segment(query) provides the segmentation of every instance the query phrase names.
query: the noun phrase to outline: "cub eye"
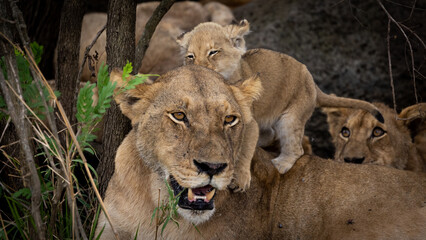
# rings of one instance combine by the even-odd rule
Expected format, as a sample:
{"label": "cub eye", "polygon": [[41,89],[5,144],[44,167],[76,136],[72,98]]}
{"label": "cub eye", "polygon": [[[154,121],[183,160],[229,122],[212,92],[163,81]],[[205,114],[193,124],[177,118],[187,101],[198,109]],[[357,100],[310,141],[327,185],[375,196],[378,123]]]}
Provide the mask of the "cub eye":
{"label": "cub eye", "polygon": [[170,115],[176,120],[179,121],[184,121],[186,119],[186,115],[182,112],[175,112]]}
{"label": "cub eye", "polygon": [[208,55],[211,56],[212,56],[218,53],[220,51],[216,50],[213,50],[209,51]]}
{"label": "cub eye", "polygon": [[188,54],[186,57],[187,59],[192,60],[194,59],[194,55],[192,54]]}
{"label": "cub eye", "polygon": [[341,129],[341,135],[346,138],[348,138],[350,135],[350,130],[348,128],[344,127]]}
{"label": "cub eye", "polygon": [[227,115],[226,117],[225,115],[224,123],[225,125],[229,125],[234,126],[237,122],[237,117],[232,115]]}
{"label": "cub eye", "polygon": [[378,137],[382,136],[386,133],[383,129],[379,127],[375,127],[372,132],[372,137]]}

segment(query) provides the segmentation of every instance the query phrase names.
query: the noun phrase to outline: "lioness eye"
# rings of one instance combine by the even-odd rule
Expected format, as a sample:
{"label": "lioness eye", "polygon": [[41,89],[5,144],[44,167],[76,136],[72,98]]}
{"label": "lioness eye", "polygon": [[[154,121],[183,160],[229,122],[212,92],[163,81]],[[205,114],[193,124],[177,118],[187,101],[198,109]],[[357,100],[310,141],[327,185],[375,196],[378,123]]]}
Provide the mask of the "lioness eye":
{"label": "lioness eye", "polygon": [[192,54],[190,54],[185,57],[187,58],[189,59],[192,60],[194,59],[194,55]]}
{"label": "lioness eye", "polygon": [[171,114],[173,118],[179,121],[184,121],[186,117],[186,115],[182,112],[175,112]]}
{"label": "lioness eye", "polygon": [[212,56],[218,53],[218,50],[212,50],[209,52],[209,56]]}
{"label": "lioness eye", "polygon": [[225,116],[224,124],[227,125],[235,125],[236,123],[237,117],[232,115],[229,115]]}
{"label": "lioness eye", "polygon": [[346,138],[348,138],[350,135],[350,130],[348,128],[344,127],[343,127],[341,131],[341,135]]}
{"label": "lioness eye", "polygon": [[372,137],[379,137],[383,135],[384,135],[385,131],[381,128],[379,127],[375,127],[372,132]]}

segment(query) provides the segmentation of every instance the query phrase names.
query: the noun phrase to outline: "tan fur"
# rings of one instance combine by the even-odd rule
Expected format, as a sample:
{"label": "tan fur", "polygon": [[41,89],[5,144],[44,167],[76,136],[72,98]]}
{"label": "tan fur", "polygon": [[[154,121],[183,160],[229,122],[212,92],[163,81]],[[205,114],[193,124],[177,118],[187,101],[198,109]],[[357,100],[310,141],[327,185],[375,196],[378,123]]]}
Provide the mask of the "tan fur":
{"label": "tan fur", "polygon": [[[260,129],[259,143],[252,137],[250,144],[246,146],[247,158],[241,161],[250,161],[256,145],[261,146],[269,146],[275,139],[279,139],[281,146],[280,155],[272,161],[281,174],[285,173],[292,167],[296,160],[303,155],[302,141],[305,124],[310,117],[316,106],[335,106],[367,109],[374,114],[378,114],[376,108],[367,102],[344,98],[340,98],[324,94],[316,85],[306,66],[291,57],[284,54],[264,49],[254,49],[246,52],[244,37],[249,31],[249,24],[245,19],[238,24],[223,27],[215,23],[201,23],[190,32],[177,39],[186,54],[185,64],[197,64],[214,70],[222,74],[229,83],[234,84],[253,74],[258,73],[265,90],[262,95],[254,104],[253,113]],[[241,188],[246,189],[247,183],[239,180],[239,176],[236,176]],[[257,128],[253,125],[252,129]]]}
{"label": "tan fur", "polygon": [[[424,131],[425,127],[423,123],[423,128],[417,128],[415,137],[415,141],[413,144],[408,125],[413,121],[420,118],[426,119],[424,114],[426,109],[426,104],[423,103],[406,108],[398,116],[394,110],[383,104],[379,103],[374,103],[384,116],[385,123],[381,123],[365,111],[337,108],[324,108],[323,110],[327,115],[327,119],[329,126],[329,131],[332,137],[336,149],[335,156],[335,161],[357,163],[382,165],[396,168],[417,171],[422,171],[426,170],[426,160],[419,152],[424,151],[425,145],[421,143],[425,142]],[[374,136],[373,131],[378,128],[384,130],[383,136]],[[343,128],[349,130],[349,137],[342,134]]]}
{"label": "tan fur", "polygon": [[[419,103],[403,109],[399,115],[399,118],[404,119],[405,125],[408,125],[411,131],[414,132],[414,143],[421,158],[424,164],[426,165],[426,107],[426,103]],[[424,169],[426,170],[426,166],[425,165]]]}
{"label": "tan fur", "polygon": [[[426,233],[426,208],[424,204],[426,197],[426,174],[417,173],[370,165],[357,166],[339,163],[309,156],[302,157],[286,175],[279,175],[270,161],[274,156],[258,148],[252,163],[253,175],[252,187],[243,193],[232,193],[226,187],[233,177],[233,169],[241,162],[234,160],[241,146],[240,140],[248,129],[243,127],[250,115],[249,102],[259,91],[259,81],[254,79],[247,81],[247,85],[235,87],[224,84],[221,75],[198,66],[187,66],[165,74],[153,84],[144,84],[116,98],[124,114],[131,118],[133,127],[117,151],[115,170],[106,192],[105,205],[120,239],[133,239],[138,231],[137,239],[154,239],[155,225],[151,223],[151,217],[158,200],[158,189],[161,188],[161,201],[168,198],[164,181],[169,180],[169,176],[175,176],[180,185],[191,188],[202,186],[208,182],[218,188],[214,202],[214,210],[203,210],[195,211],[178,209],[179,228],[170,222],[165,229],[162,238],[167,239],[357,239],[423,239]],[[197,170],[192,163],[192,159],[202,159],[208,163],[227,162],[228,166],[223,172],[210,178]],[[102,213],[97,228],[97,233],[104,229],[101,239],[114,239],[111,227]],[[223,129],[223,116],[233,112],[241,117],[241,122],[230,129]],[[170,120],[169,113],[178,110],[187,113],[189,127]],[[121,74],[113,73],[111,79],[120,82]],[[223,136],[222,131],[232,131],[227,138]]]}
{"label": "tan fur", "polygon": [[[175,3],[163,18],[157,27],[146,53],[139,71],[141,73],[149,73],[162,74],[169,70],[182,65],[182,58],[180,55],[180,46],[175,42],[176,37],[186,31],[188,31],[198,24],[209,20],[210,19],[221,24],[228,24],[232,21],[233,17],[232,13],[229,8],[219,3],[210,3],[204,6],[196,2],[185,1]],[[83,19],[80,46],[80,63],[82,61],[86,48],[93,40],[97,33],[107,22],[107,14],[103,13],[90,13],[85,15]],[[98,53],[97,61],[94,62],[94,71],[95,75],[91,76],[92,72],[86,63],[82,76],[82,81],[95,81],[97,72],[101,63],[106,61],[106,55],[105,51],[106,41],[106,31],[104,31],[91,50],[89,55],[95,55]],[[160,2],[149,2],[143,3],[137,5],[136,14],[136,42],[141,38],[146,23]],[[213,10],[212,6],[222,9],[221,11]]]}

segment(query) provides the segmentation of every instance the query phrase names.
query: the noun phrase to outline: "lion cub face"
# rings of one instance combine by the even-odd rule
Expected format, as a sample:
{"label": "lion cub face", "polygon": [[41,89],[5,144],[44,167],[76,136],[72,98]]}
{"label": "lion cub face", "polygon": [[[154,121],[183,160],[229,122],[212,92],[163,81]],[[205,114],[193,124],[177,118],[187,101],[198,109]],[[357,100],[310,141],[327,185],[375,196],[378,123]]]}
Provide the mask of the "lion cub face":
{"label": "lion cub face", "polygon": [[408,121],[397,120],[398,115],[391,109],[383,104],[377,103],[375,104],[383,115],[385,120],[385,124],[379,122],[370,114],[365,111],[339,108],[324,108],[323,111],[327,113],[327,119],[329,126],[329,130],[333,140],[336,149],[335,156],[335,160],[343,162],[362,164],[373,164],[389,166],[401,169],[405,169],[408,159],[417,157],[417,153],[412,141],[409,130],[406,125]]}
{"label": "lion cub face", "polygon": [[200,65],[206,67],[222,74],[226,79],[230,78],[237,68],[238,68],[241,57],[246,52],[245,42],[243,36],[249,32],[249,24],[245,19],[237,25],[229,25],[224,27],[218,24],[210,22],[200,24],[190,32],[183,35],[178,38],[177,41],[181,46],[185,55],[184,63],[187,65],[192,64]]}
{"label": "lion cub face", "polygon": [[[242,139],[247,121],[252,118],[250,109],[253,99],[258,95],[261,88],[260,81],[256,78],[249,79],[239,86],[227,86],[220,75],[208,69],[198,66],[185,66],[161,76],[154,84],[144,84],[115,98],[120,105],[123,113],[132,120],[133,129],[136,133],[136,147],[142,162],[158,175],[157,180],[151,188],[153,192],[153,202],[158,198],[156,192],[159,186],[166,190],[163,180],[167,180],[173,189],[175,195],[180,194],[179,208],[178,212],[189,221],[197,224],[206,220],[213,214],[215,207],[214,200],[216,195],[220,194],[219,190],[224,190],[231,181],[235,166],[235,160],[239,157]],[[110,78],[118,82],[121,81],[121,75],[112,73]]]}

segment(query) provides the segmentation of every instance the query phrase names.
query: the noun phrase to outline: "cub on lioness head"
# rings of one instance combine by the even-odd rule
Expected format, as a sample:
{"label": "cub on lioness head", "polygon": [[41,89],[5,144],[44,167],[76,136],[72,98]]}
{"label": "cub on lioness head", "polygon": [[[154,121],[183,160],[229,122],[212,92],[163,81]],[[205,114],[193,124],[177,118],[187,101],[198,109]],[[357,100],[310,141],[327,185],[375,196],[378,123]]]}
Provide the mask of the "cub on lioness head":
{"label": "cub on lioness head", "polygon": [[[305,124],[310,117],[316,106],[328,106],[358,108],[365,109],[382,122],[383,118],[377,108],[364,101],[332,96],[323,93],[316,85],[306,66],[289,56],[281,53],[263,49],[254,49],[246,52],[245,42],[243,36],[249,32],[249,23],[243,19],[238,25],[221,26],[214,23],[201,23],[190,32],[180,36],[177,40],[186,54],[184,64],[195,64],[205,66],[222,74],[229,83],[233,84],[258,72],[264,88],[262,95],[253,105],[253,114],[260,130],[259,142],[257,143],[255,138],[247,141],[251,144],[246,146],[246,158],[240,161],[250,161],[256,143],[260,146],[267,146],[277,138],[280,142],[280,155],[271,161],[282,175],[294,165],[295,161],[303,155],[302,142]],[[237,184],[244,189],[249,184],[241,181],[236,175]]]}
{"label": "cub on lioness head", "polygon": [[384,117],[386,123],[381,123],[368,114],[363,110],[355,110],[339,108],[324,108],[321,110],[327,114],[327,121],[329,125],[329,131],[332,137],[336,150],[334,160],[342,162],[361,164],[371,164],[382,165],[402,169],[417,171],[426,170],[426,158],[422,154],[426,147],[424,143],[425,137],[426,127],[424,122],[414,129],[414,143],[411,138],[409,127],[414,121],[426,119],[426,103],[422,103],[411,106],[403,110],[398,114],[392,109],[385,105],[380,103],[374,103],[378,108]]}

